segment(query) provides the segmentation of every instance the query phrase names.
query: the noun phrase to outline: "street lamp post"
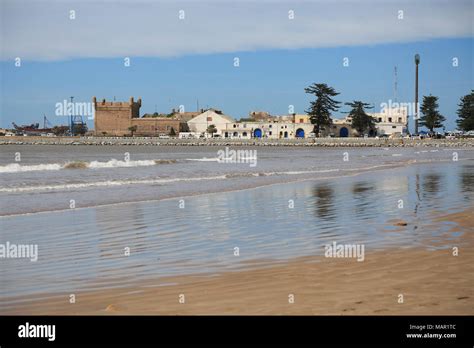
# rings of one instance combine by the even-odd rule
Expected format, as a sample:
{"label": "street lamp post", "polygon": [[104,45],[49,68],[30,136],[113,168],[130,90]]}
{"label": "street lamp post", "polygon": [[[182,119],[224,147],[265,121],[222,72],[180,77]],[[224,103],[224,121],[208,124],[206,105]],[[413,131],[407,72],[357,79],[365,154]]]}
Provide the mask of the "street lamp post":
{"label": "street lamp post", "polygon": [[71,101],[71,105],[70,122],[70,132],[73,137],[74,135],[74,124],[73,119],[74,115],[73,114],[74,106],[73,102],[74,96],[72,96],[70,97]]}
{"label": "street lamp post", "polygon": [[416,53],[415,58],[416,69],[415,84],[415,135],[418,135],[418,123],[419,115],[418,96],[418,68],[420,61],[420,55]]}

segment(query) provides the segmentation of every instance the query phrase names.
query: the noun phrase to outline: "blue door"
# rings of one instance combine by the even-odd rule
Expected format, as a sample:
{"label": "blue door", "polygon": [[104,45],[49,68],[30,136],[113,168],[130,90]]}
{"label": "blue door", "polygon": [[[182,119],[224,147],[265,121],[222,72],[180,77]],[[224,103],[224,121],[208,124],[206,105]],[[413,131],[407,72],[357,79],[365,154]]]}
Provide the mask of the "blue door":
{"label": "blue door", "polygon": [[340,130],[340,137],[348,137],[349,133],[348,129],[346,127],[342,127]]}
{"label": "blue door", "polygon": [[254,137],[256,138],[260,138],[262,137],[262,133],[261,129],[255,129],[254,133]]}
{"label": "blue door", "polygon": [[304,130],[300,128],[296,130],[296,137],[299,138],[304,138]]}

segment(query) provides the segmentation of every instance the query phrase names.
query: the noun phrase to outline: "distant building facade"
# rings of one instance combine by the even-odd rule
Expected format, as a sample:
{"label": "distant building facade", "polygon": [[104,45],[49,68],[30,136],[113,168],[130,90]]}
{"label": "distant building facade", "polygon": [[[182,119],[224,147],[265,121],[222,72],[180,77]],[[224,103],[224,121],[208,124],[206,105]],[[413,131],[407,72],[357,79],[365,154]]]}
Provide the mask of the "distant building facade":
{"label": "distant building facade", "polygon": [[352,120],[347,117],[343,119],[333,119],[331,125],[323,130],[322,133],[327,136],[336,137],[351,137],[358,136],[358,132],[352,128]]}
{"label": "distant building facade", "polygon": [[236,122],[227,125],[227,128],[221,131],[221,136],[224,138],[232,138],[243,139],[256,138],[279,139],[283,139],[306,138],[313,130],[313,125],[308,123],[302,124],[296,124],[292,122],[247,122]]}
{"label": "distant building facade", "polygon": [[214,126],[216,130],[216,134],[221,134],[222,131],[226,130],[229,124],[235,122],[233,118],[229,116],[223,114],[221,111],[213,109],[209,109],[205,111],[194,117],[189,121],[187,123],[190,132],[200,133],[203,134],[207,134],[207,131],[210,126]]}
{"label": "distant building facade", "polygon": [[369,113],[375,119],[376,125],[377,135],[406,135],[408,128],[408,109],[405,107],[400,107],[396,108],[385,108],[379,113]]}
{"label": "distant building facade", "polygon": [[310,122],[308,115],[299,115],[295,114],[280,116],[271,116],[265,112],[253,112],[248,115],[255,116],[250,120],[246,119],[238,122],[227,124],[225,129],[221,130],[221,136],[224,138],[232,138],[243,139],[256,138],[279,139],[307,138],[313,131],[314,127]]}
{"label": "distant building facade", "polygon": [[[407,131],[408,113],[407,109],[402,107],[398,108],[388,108],[384,109],[379,113],[367,113],[374,118],[375,124],[375,131],[368,135],[372,136],[379,136],[383,135],[394,136],[400,136],[405,135]],[[360,134],[352,126],[352,118],[348,116],[342,119],[333,119],[332,125],[324,128],[321,134],[339,137],[356,137]]]}
{"label": "distant building facade", "polygon": [[[205,137],[216,136],[224,138],[237,139],[263,138],[274,139],[289,139],[314,137],[314,126],[311,122],[309,114],[292,114],[280,116],[273,116],[264,111],[254,111],[249,113],[249,118],[244,118],[238,121],[216,109],[203,110],[192,112],[180,112],[173,109],[170,114],[146,114],[140,118],[140,109],[142,102],[140,97],[136,102],[132,96],[128,102],[99,101],[93,96],[93,102],[95,111],[94,128],[94,135],[122,136],[133,135],[144,136],[177,135],[181,132],[189,133],[188,137]],[[393,136],[406,134],[407,129],[408,115],[407,108],[383,108],[382,112],[369,114],[375,119],[375,131],[371,131],[371,135],[386,135]],[[331,125],[321,127],[319,136],[344,137],[360,136],[352,126],[352,118],[348,116],[343,119],[333,119]],[[209,134],[210,125],[215,129],[214,133]]]}
{"label": "distant building facade", "polygon": [[139,113],[141,105],[141,100],[140,98],[135,102],[132,96],[128,102],[119,102],[102,100],[98,102],[95,96],[92,99],[95,111],[94,124],[94,135],[124,136],[132,134],[131,127],[134,129],[133,134],[141,136],[153,136],[177,134],[183,129],[187,128],[186,122],[180,120],[172,117],[144,117],[140,118]]}

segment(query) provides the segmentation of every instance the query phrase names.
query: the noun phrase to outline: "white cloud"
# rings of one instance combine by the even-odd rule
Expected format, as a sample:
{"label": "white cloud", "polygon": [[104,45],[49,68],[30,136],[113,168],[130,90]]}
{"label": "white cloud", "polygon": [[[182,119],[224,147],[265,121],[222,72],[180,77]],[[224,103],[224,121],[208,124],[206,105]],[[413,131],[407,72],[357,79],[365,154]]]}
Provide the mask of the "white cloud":
{"label": "white cloud", "polygon": [[[220,53],[266,49],[290,49],[405,42],[438,38],[473,37],[473,6],[471,0],[421,1],[378,1],[374,0],[346,1],[188,1],[182,2],[160,1],[24,1],[1,0],[1,24],[2,60],[18,57],[29,60],[59,60],[77,58],[108,57],[167,57],[196,54]],[[69,10],[75,10],[76,20],[69,19]],[[287,13],[293,9],[296,17],[290,21]],[[185,19],[179,20],[179,10],[184,10]],[[403,19],[398,19],[399,10],[403,11]]]}

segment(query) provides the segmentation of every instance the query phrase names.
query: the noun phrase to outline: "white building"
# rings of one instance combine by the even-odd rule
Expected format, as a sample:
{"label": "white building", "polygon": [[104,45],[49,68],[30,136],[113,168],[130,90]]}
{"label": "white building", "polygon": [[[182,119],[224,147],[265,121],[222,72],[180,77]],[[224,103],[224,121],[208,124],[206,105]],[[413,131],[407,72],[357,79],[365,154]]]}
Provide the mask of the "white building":
{"label": "white building", "polygon": [[207,130],[209,126],[214,125],[217,130],[216,134],[221,134],[222,131],[227,129],[228,125],[234,123],[235,121],[232,117],[222,114],[219,110],[210,109],[198,115],[193,118],[187,122],[190,132],[201,134],[207,134]]}
{"label": "white building", "polygon": [[290,121],[284,122],[256,122],[254,121],[248,122],[242,121],[244,122],[237,122],[230,124],[228,124],[226,129],[222,130],[220,134],[224,138],[230,138],[245,139],[256,138],[279,139],[283,139],[306,138],[313,130],[314,126],[310,123],[298,123],[296,124]]}
{"label": "white building", "polygon": [[[392,136],[401,135],[405,135],[407,131],[407,127],[408,113],[407,108],[402,107],[398,108],[388,108],[382,109],[382,112],[378,113],[366,113],[373,117],[375,122],[375,132],[369,130],[369,136],[378,135],[387,135]],[[330,127],[330,134],[334,136],[345,137],[359,136],[358,131],[352,128],[352,116],[347,116],[342,119],[333,119],[333,123]]]}
{"label": "white building", "polygon": [[238,139],[265,138],[270,139],[282,139],[305,138],[313,131],[314,127],[309,121],[308,115],[291,115],[269,118],[260,120],[244,121],[237,122],[230,117],[217,110],[210,109],[192,118],[187,123],[189,130],[184,137],[199,137],[202,133],[206,136],[211,136],[207,132],[209,126],[213,125],[217,131],[213,136],[218,136],[223,138]]}
{"label": "white building", "polygon": [[377,135],[404,135],[407,133],[408,119],[408,111],[406,107],[400,107],[396,108],[383,108],[381,113],[369,113],[375,120],[376,124]]}

